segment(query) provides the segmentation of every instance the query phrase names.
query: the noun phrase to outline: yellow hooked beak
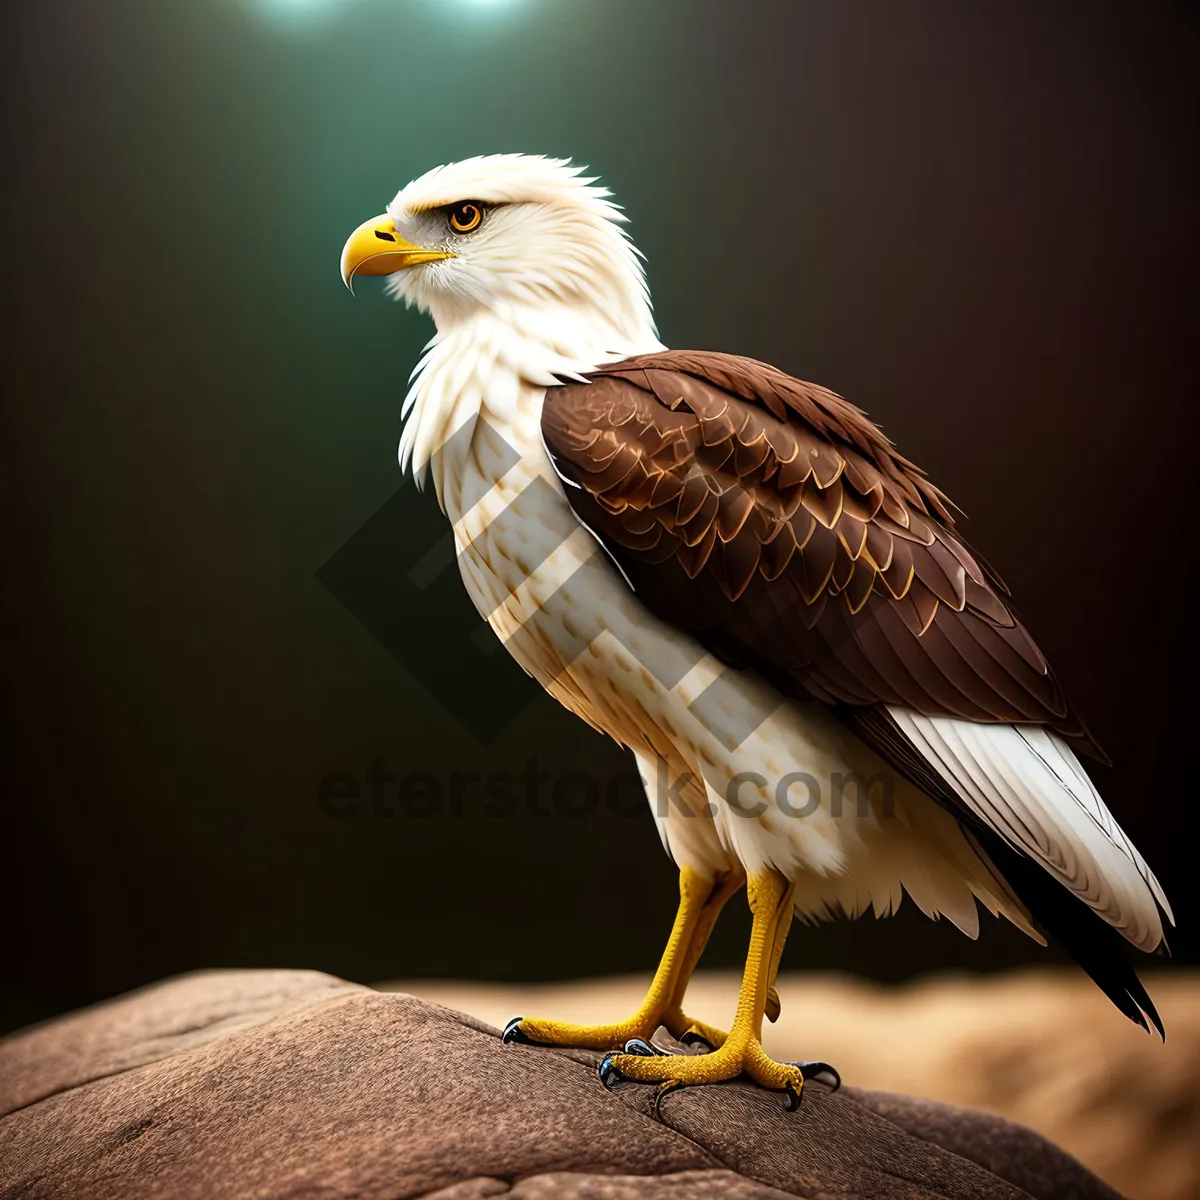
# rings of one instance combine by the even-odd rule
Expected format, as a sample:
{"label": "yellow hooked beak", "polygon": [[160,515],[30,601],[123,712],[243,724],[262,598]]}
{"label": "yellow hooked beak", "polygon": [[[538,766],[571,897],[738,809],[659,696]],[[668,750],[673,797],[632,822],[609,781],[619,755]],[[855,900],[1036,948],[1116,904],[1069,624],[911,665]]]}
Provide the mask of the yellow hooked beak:
{"label": "yellow hooked beak", "polygon": [[362,223],[350,236],[343,247],[340,264],[342,279],[353,295],[353,278],[357,275],[381,276],[391,274],[411,266],[438,261],[455,257],[452,252],[423,249],[409,242],[397,233],[392,220],[386,213]]}

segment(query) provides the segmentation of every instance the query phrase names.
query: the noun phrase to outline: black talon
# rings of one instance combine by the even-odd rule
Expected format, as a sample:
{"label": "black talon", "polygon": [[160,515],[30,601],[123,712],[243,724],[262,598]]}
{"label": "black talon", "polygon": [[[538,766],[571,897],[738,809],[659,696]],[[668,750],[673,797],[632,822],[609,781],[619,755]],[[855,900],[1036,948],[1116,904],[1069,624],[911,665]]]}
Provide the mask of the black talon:
{"label": "black talon", "polygon": [[626,1078],[612,1062],[613,1054],[606,1054],[599,1065],[599,1075],[604,1088],[611,1089]]}
{"label": "black talon", "polygon": [[802,1102],[803,1094],[802,1088],[798,1089],[795,1085],[789,1082],[784,1087],[786,1110],[790,1112],[796,1112],[800,1107]]}
{"label": "black talon", "polygon": [[634,1038],[627,1041],[624,1045],[624,1053],[646,1057],[658,1056],[660,1052],[642,1038]]}
{"label": "black talon", "polygon": [[531,1045],[535,1044],[520,1028],[523,1018],[517,1017],[510,1020],[505,1026],[502,1036],[502,1044],[518,1044]]}
{"label": "black talon", "polygon": [[790,1064],[799,1068],[804,1080],[819,1080],[830,1086],[832,1091],[837,1091],[841,1086],[841,1080],[839,1072],[828,1063],[817,1061],[815,1062],[798,1062]]}
{"label": "black talon", "polygon": [[828,1062],[790,1062],[787,1067],[799,1067],[800,1073],[805,1082],[811,1079],[818,1080],[828,1087],[829,1091],[836,1092],[841,1085],[841,1077],[838,1073],[838,1068],[829,1066]]}

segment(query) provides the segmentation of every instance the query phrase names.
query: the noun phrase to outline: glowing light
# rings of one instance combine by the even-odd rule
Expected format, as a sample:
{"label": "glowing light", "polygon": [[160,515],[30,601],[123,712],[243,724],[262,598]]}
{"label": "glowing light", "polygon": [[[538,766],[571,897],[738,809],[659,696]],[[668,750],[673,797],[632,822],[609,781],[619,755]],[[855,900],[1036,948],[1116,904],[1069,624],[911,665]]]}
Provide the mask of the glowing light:
{"label": "glowing light", "polygon": [[[343,12],[354,4],[356,0],[247,0],[248,4],[262,15],[282,25],[301,27],[319,24]],[[460,0],[460,4],[476,8],[500,8],[513,0]],[[445,0],[436,0],[435,6],[440,6]]]}
{"label": "glowing light", "polygon": [[351,0],[255,0],[255,6],[266,15],[279,21],[297,25],[305,25],[322,21],[340,12],[347,7]]}

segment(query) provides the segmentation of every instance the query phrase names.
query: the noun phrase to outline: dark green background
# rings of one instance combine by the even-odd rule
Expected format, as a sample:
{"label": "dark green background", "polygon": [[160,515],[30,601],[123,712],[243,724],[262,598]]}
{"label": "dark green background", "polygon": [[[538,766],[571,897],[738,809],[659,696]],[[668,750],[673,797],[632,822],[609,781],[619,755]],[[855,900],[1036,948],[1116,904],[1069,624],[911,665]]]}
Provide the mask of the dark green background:
{"label": "dark green background", "polygon": [[[553,777],[580,770],[604,782],[628,768],[621,752],[543,700],[489,746],[475,740],[318,580],[315,573],[397,489],[398,414],[407,376],[431,327],[365,285],[353,301],[336,277],[343,237],[430,165],[476,153],[515,150],[572,156],[601,172],[633,219],[667,344],[746,352],[833,387],[865,407],[970,515],[969,536],[1003,572],[1065,685],[1118,765],[1097,775],[1119,817],[1190,916],[1196,794],[1191,675],[1196,291],[1195,26],[1185,5],[933,0],[755,4],[645,0],[341,0],[318,19],[317,0],[39,0],[5,16],[7,301],[3,326],[7,790],[3,804],[3,1020],[8,1026],[177,971],[205,966],[313,966],[365,981],[406,974],[535,979],[651,968],[669,920],[675,881],[647,814],[490,818],[470,795],[462,815],[330,817],[317,795],[330,772],[364,773],[378,756],[395,772],[519,771],[531,756]],[[991,921],[980,944],[906,914],[795,933],[785,965],[843,966],[886,979],[955,964],[983,970],[1045,953]],[[466,602],[454,610],[411,613],[413,636],[434,645],[460,625]],[[429,545],[439,515],[410,489],[401,534]],[[714,945],[713,963],[736,963],[744,924],[732,916]],[[1175,949],[1193,956],[1186,926]]]}

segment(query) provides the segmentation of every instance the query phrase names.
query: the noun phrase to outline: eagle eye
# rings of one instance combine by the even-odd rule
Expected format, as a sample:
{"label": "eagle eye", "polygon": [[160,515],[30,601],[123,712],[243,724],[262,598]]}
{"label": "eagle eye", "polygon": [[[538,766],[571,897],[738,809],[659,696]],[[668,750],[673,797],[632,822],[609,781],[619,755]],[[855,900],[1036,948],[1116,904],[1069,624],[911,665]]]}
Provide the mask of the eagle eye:
{"label": "eagle eye", "polygon": [[483,218],[483,208],[480,203],[472,201],[465,201],[450,208],[448,214],[448,223],[451,230],[457,233],[463,234],[471,232],[479,226]]}

